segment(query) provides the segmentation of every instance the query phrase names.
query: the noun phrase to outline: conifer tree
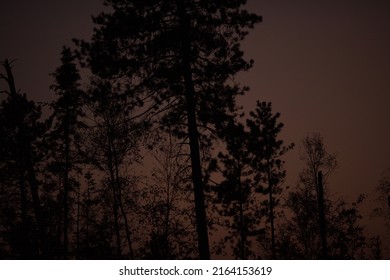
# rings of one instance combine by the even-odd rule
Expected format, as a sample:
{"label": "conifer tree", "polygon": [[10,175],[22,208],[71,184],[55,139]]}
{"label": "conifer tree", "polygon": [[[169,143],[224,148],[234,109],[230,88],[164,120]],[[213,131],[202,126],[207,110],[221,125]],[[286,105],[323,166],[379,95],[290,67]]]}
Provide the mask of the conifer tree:
{"label": "conifer tree", "polygon": [[231,81],[238,72],[249,69],[253,63],[244,60],[240,44],[249,31],[261,18],[242,9],[246,0],[212,1],[178,0],[174,1],[152,0],[148,1],[124,0],[108,0],[103,3],[112,9],[113,13],[103,13],[94,19],[96,26],[91,43],[76,41],[80,47],[80,54],[86,66],[90,67],[93,73],[103,78],[117,79],[124,87],[123,95],[132,96],[133,105],[149,105],[143,113],[165,112],[165,125],[176,125],[178,134],[189,139],[197,225],[199,256],[202,260],[210,257],[200,154],[201,144],[199,142],[200,126],[209,129],[220,129],[229,114],[235,110],[235,96],[244,93],[245,89]]}
{"label": "conifer tree", "polygon": [[253,175],[253,170],[251,166],[252,157],[248,148],[248,134],[243,125],[232,120],[226,127],[227,131],[224,140],[226,144],[226,152],[219,152],[218,159],[221,164],[220,170],[224,178],[217,188],[218,197],[218,201],[222,202],[220,212],[221,216],[225,218],[223,225],[227,227],[227,234],[223,240],[223,244],[230,243],[236,258],[243,259],[254,258],[254,253],[252,249],[250,237],[256,236],[259,230],[260,218],[258,214],[258,205],[256,205],[259,199],[258,195],[254,192]]}
{"label": "conifer tree", "polygon": [[284,124],[279,121],[280,113],[273,113],[271,103],[257,101],[257,105],[254,111],[250,111],[250,118],[246,120],[249,131],[248,148],[252,156],[251,163],[255,174],[254,178],[259,191],[268,194],[268,199],[266,203],[270,225],[271,235],[271,240],[272,258],[276,259],[275,236],[275,227],[274,223],[275,215],[275,208],[278,204],[279,200],[275,197],[282,192],[281,185],[284,181],[286,173],[283,167],[284,162],[281,158],[286,152],[293,148],[294,144],[290,144],[284,147],[284,142],[280,138],[280,134]]}
{"label": "conifer tree", "polygon": [[52,141],[52,150],[54,158],[52,164],[59,166],[59,182],[62,184],[61,188],[60,203],[63,209],[63,259],[69,258],[69,231],[71,215],[70,206],[70,199],[75,191],[76,183],[74,179],[72,181],[72,176],[77,166],[77,150],[80,143],[80,134],[79,130],[82,125],[81,118],[83,115],[82,109],[83,103],[83,93],[79,88],[80,75],[75,63],[75,58],[69,47],[63,47],[61,54],[61,64],[52,75],[55,79],[55,83],[51,87],[57,95],[57,99],[50,105],[53,110],[52,118],[54,122],[50,137]]}

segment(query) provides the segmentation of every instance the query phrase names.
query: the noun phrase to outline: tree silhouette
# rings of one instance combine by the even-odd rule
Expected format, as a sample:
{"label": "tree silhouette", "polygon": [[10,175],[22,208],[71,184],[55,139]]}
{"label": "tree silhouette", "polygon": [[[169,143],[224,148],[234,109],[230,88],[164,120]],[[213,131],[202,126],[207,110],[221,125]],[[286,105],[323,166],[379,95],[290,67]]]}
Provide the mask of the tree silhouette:
{"label": "tree silhouette", "polygon": [[[271,103],[257,101],[257,106],[255,111],[250,112],[250,117],[246,120],[247,128],[232,118],[225,127],[226,132],[223,141],[226,145],[226,150],[218,154],[218,166],[223,176],[222,182],[217,186],[218,196],[218,202],[222,202],[220,214],[229,218],[224,221],[230,232],[223,240],[222,248],[227,241],[233,242],[233,250],[236,256],[242,259],[258,257],[262,254],[254,250],[253,236],[262,244],[265,238],[264,234],[265,230],[261,227],[262,219],[265,215],[271,225],[270,234],[272,258],[276,258],[274,221],[275,209],[279,201],[274,197],[281,193],[281,187],[286,173],[281,158],[294,145],[284,146],[283,141],[278,138],[283,126],[279,121],[280,113],[273,114]],[[264,199],[264,195],[268,195],[268,199]]]}
{"label": "tree silhouette", "polygon": [[[283,123],[279,122],[280,113],[273,113],[271,103],[257,101],[257,105],[254,111],[250,112],[250,117],[247,121],[247,125],[250,129],[249,136],[249,149],[253,156],[251,162],[255,175],[255,180],[258,190],[269,195],[267,206],[268,210],[268,214],[271,230],[271,244],[272,258],[276,259],[275,236],[275,230],[274,221],[275,215],[274,210],[279,202],[274,196],[280,194],[281,190],[280,186],[284,181],[286,173],[283,167],[284,162],[280,159],[287,151],[293,148],[294,144],[290,144],[287,146],[283,146],[283,140],[279,139],[279,135],[284,125]],[[262,184],[266,184],[265,188]]]}
{"label": "tree silhouette", "polygon": [[70,201],[71,193],[75,191],[74,186],[77,182],[72,183],[71,173],[76,169],[77,158],[80,142],[80,129],[83,125],[80,118],[84,115],[82,109],[84,98],[83,92],[79,88],[79,84],[80,76],[75,63],[75,58],[69,47],[63,47],[61,54],[61,64],[52,75],[55,79],[55,84],[50,87],[57,95],[57,99],[50,105],[53,110],[52,118],[54,122],[50,137],[51,139],[51,151],[58,154],[51,164],[59,166],[59,176],[62,187],[61,203],[63,208],[63,258],[67,260],[69,251],[69,239],[68,235],[69,231],[70,209]]}
{"label": "tree silhouette", "polygon": [[[286,202],[287,210],[286,222],[282,226],[280,230],[281,238],[279,246],[280,258],[291,259],[319,259],[323,258],[321,237],[318,224],[318,202],[315,193],[305,185],[301,184],[296,187],[289,195]],[[363,228],[360,224],[362,217],[358,207],[363,202],[364,196],[360,196],[357,201],[351,204],[347,203],[343,198],[337,198],[336,200],[324,199],[324,206],[326,218],[327,240],[327,250],[328,258],[335,259],[352,259],[365,258],[372,253],[366,251],[367,244]]]}
{"label": "tree silhouette", "polygon": [[376,194],[376,199],[378,203],[378,206],[373,209],[373,212],[374,216],[380,217],[384,219],[386,227],[388,232],[390,231],[390,170],[389,168],[385,170],[384,170],[381,175],[377,186],[375,190]]}
{"label": "tree silhouette", "polygon": [[260,218],[258,215],[256,205],[256,199],[254,191],[252,175],[253,171],[250,164],[253,159],[248,148],[248,132],[246,132],[243,125],[233,120],[231,120],[226,127],[226,133],[224,141],[226,144],[226,152],[219,152],[218,159],[222,166],[220,167],[223,178],[222,182],[217,186],[218,202],[221,202],[220,216],[225,217],[223,226],[227,228],[227,233],[223,239],[222,249],[226,247],[226,244],[231,243],[234,255],[238,258],[243,259],[254,258],[254,253],[251,248],[252,241],[249,239],[257,234]]}
{"label": "tree silhouette", "polygon": [[[133,195],[134,176],[128,173],[133,164],[141,159],[139,152],[140,141],[142,137],[146,137],[146,125],[133,122],[125,103],[118,98],[117,88],[109,81],[94,77],[88,95],[87,107],[91,114],[89,119],[89,123],[84,135],[87,142],[83,152],[86,162],[93,166],[96,172],[95,176],[99,176],[99,172],[103,172],[101,193],[104,206],[111,209],[112,221],[114,226],[115,246],[115,258],[120,258],[127,256],[133,259],[134,255],[132,236],[132,226],[129,220],[130,205],[134,204],[136,199]],[[127,250],[126,254],[122,248],[122,232],[124,233]]]}
{"label": "tree silhouette", "polygon": [[218,129],[225,120],[226,115],[235,110],[235,96],[243,93],[246,89],[227,81],[240,71],[249,69],[252,63],[243,60],[243,53],[240,49],[240,43],[260,17],[247,12],[240,7],[246,2],[242,0],[219,2],[185,0],[169,1],[156,0],[148,1],[104,1],[104,4],[112,8],[113,13],[104,13],[93,19],[98,26],[94,32],[91,43],[76,41],[80,47],[80,56],[85,58],[84,63],[90,67],[93,73],[105,78],[109,77],[119,79],[127,86],[126,94],[134,96],[139,104],[151,104],[149,112],[163,111],[166,115],[166,120],[174,121],[180,133],[189,139],[196,214],[199,251],[199,258],[204,259],[210,258],[200,155],[199,126]]}
{"label": "tree silhouette", "polygon": [[[7,225],[18,232],[14,232],[16,239],[13,244],[18,247],[17,252],[11,252],[11,257],[28,258],[47,258],[47,236],[40,196],[40,182],[37,176],[38,163],[42,157],[37,147],[45,129],[45,125],[39,121],[41,114],[41,108],[32,101],[28,100],[25,94],[20,94],[16,89],[10,62],[6,59],[2,64],[6,74],[1,74],[0,78],[5,80],[10,90],[5,90],[7,97],[1,104],[0,119],[0,137],[1,173],[6,175],[2,177],[7,181],[0,184],[5,188],[4,193],[9,196],[4,199],[9,200],[12,195],[16,195],[16,200],[21,204],[19,209],[12,208],[2,210],[7,212],[5,221],[11,223]],[[35,225],[31,225],[30,210],[31,204],[34,216]],[[20,228],[17,223],[21,216],[21,223]],[[17,195],[14,188],[18,188],[19,192]],[[26,192],[28,187],[31,193]]]}
{"label": "tree silhouette", "polygon": [[[306,164],[304,170],[300,173],[296,188],[290,192],[286,201],[288,219],[281,229],[284,233],[280,246],[281,258],[290,258],[317,259],[322,258],[351,259],[358,258],[358,252],[364,249],[366,245],[363,229],[359,224],[361,217],[358,207],[364,200],[364,195],[358,197],[357,201],[350,205],[344,200],[340,198],[334,201],[329,198],[329,194],[325,185],[325,193],[323,203],[319,204],[318,196],[319,188],[319,178],[315,175],[322,170],[326,180],[337,165],[337,160],[336,155],[328,152],[325,147],[322,137],[318,133],[304,138],[302,142],[303,150],[301,153],[301,158]],[[321,225],[321,221],[319,218],[319,211],[322,206],[326,220],[326,254],[324,257],[324,236],[320,229]]]}
{"label": "tree silhouette", "polygon": [[[76,51],[64,46],[61,52],[61,62],[52,74],[52,101],[43,104],[32,101],[15,86],[12,61],[0,61],[0,205],[0,259],[209,259],[211,252],[216,257],[229,256],[238,259],[338,259],[381,258],[383,249],[379,236],[367,236],[362,225],[361,205],[366,200],[363,194],[351,203],[331,192],[328,179],[338,165],[336,155],[327,150],[322,136],[315,132],[302,140],[300,158],[304,165],[294,189],[285,188],[286,173],[283,157],[295,145],[286,143],[281,138],[284,126],[278,112],[273,112],[272,103],[257,101],[253,110],[246,116],[235,100],[250,89],[236,82],[237,75],[252,68],[253,61],[245,58],[240,44],[262,17],[245,10],[246,0],[209,1],[205,0],[104,0],[105,11],[93,18],[94,28],[90,41],[76,40]],[[376,190],[379,203],[373,212],[390,222],[390,175],[387,169],[381,177]]]}
{"label": "tree silhouette", "polygon": [[336,155],[328,153],[324,145],[322,136],[315,132],[313,135],[305,137],[302,141],[303,151],[301,154],[301,160],[305,162],[307,169],[302,172],[300,178],[307,184],[312,186],[315,191],[318,203],[318,210],[317,210],[319,222],[319,229],[321,237],[323,258],[327,258],[326,224],[324,212],[325,212],[324,205],[324,188],[327,179],[331,173],[337,166]]}
{"label": "tree silhouette", "polygon": [[147,222],[144,227],[144,232],[148,229],[151,234],[149,238],[145,236],[144,239],[148,241],[145,245],[145,258],[162,259],[195,258],[197,253],[196,248],[196,241],[195,218],[193,212],[193,192],[191,192],[191,179],[187,153],[179,140],[169,132],[162,134],[159,131],[154,141],[156,149],[150,150],[153,166],[151,174],[145,183],[147,185],[142,189],[143,197],[146,197],[141,206],[144,212],[142,215]]}

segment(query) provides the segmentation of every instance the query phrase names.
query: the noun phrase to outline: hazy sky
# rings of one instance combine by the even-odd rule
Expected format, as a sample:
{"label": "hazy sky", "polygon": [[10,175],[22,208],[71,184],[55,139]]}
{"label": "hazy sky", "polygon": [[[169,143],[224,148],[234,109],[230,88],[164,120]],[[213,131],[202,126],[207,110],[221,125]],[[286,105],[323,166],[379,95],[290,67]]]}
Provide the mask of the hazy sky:
{"label": "hazy sky", "polygon": [[[273,101],[275,110],[280,111],[285,125],[285,138],[297,143],[308,133],[318,130],[323,136],[330,152],[337,152],[340,166],[332,181],[334,190],[340,189],[340,193],[349,193],[368,192],[377,183],[380,173],[386,168],[390,167],[390,40],[390,1],[384,1],[256,1],[249,1],[249,8],[263,15],[264,20],[249,37],[244,46],[247,54],[255,59],[255,67],[241,79],[252,88],[245,100],[249,104],[253,104],[253,100],[259,98]],[[299,157],[297,148],[288,160]],[[295,163],[288,166],[294,167]]]}
{"label": "hazy sky", "polygon": [[[361,192],[371,194],[379,179],[380,173],[390,165],[390,1],[331,0],[323,1],[297,0],[272,1],[248,0],[248,9],[263,16],[263,21],[252,31],[243,45],[246,57],[255,59],[255,65],[250,72],[239,75],[239,80],[252,88],[240,101],[245,108],[252,109],[256,99],[273,102],[274,110],[280,112],[285,126],[283,137],[285,141],[298,143],[310,132],[321,132],[329,151],[337,153],[340,166],[332,178],[330,187],[332,191],[353,199]],[[63,43],[72,46],[71,38],[89,38],[93,27],[90,16],[99,12],[103,8],[98,0],[37,1],[0,0],[0,59],[18,59],[14,64],[14,73],[17,87],[34,99],[47,100],[51,94],[48,88],[51,82],[49,75],[59,64],[59,54]],[[299,146],[287,156],[288,184],[293,185],[302,166],[299,160]]]}

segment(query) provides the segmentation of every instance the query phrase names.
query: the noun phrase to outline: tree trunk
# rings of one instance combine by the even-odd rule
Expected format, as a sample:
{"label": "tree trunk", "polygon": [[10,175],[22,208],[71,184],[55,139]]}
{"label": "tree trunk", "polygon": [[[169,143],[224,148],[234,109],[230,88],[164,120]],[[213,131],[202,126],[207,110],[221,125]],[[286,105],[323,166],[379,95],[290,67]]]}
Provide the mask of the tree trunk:
{"label": "tree trunk", "polygon": [[240,227],[240,256],[242,260],[246,259],[245,252],[245,234],[244,223],[243,204],[243,197],[241,187],[240,185],[240,199],[239,203]]}
{"label": "tree trunk", "polygon": [[77,216],[76,233],[76,259],[79,259],[80,253],[80,203],[81,205],[80,196],[80,185],[78,185],[77,192]]}
{"label": "tree trunk", "polygon": [[107,152],[107,156],[110,179],[110,185],[112,192],[113,199],[113,203],[112,208],[113,206],[114,223],[116,240],[116,244],[117,258],[121,258],[122,253],[121,250],[120,229],[119,225],[118,210],[117,192],[116,188],[114,172],[113,161],[113,152],[111,148],[112,144],[111,143],[111,131],[109,127],[110,124],[107,121],[106,126],[107,126],[106,135],[108,143]]}
{"label": "tree trunk", "polygon": [[119,165],[118,160],[116,154],[115,148],[112,145],[112,149],[114,160],[115,168],[116,186],[117,188],[118,202],[124,221],[125,225],[125,229],[126,237],[128,244],[130,256],[131,259],[134,259],[134,254],[132,246],[131,237],[131,233],[129,227],[127,216],[122,202],[122,198],[121,185],[119,175]]}
{"label": "tree trunk", "polygon": [[270,215],[271,234],[272,256],[272,257],[275,261],[276,258],[275,245],[275,238],[274,219],[274,213],[273,194],[273,187],[271,175],[270,164],[269,159],[267,159],[267,171],[269,190],[269,204],[270,210],[269,217]]}
{"label": "tree trunk", "polygon": [[244,223],[244,196],[244,190],[242,189],[241,176],[241,169],[242,168],[238,167],[239,171],[238,172],[239,196],[239,217],[240,225],[239,223],[240,239],[240,256],[242,260],[246,259],[245,252],[246,231],[246,223]]}
{"label": "tree trunk", "polygon": [[191,59],[191,45],[190,38],[188,37],[190,30],[190,23],[182,0],[177,0],[181,30],[181,34],[180,34],[182,41],[181,50],[183,73],[185,92],[187,113],[188,125],[188,133],[190,145],[190,150],[192,174],[192,180],[194,188],[195,207],[197,224],[198,243],[199,255],[200,259],[210,259],[207,222],[205,207],[205,202],[203,186],[200,156],[196,114],[196,104],[195,91],[192,78]]}
{"label": "tree trunk", "polygon": [[28,152],[26,160],[27,165],[28,179],[30,185],[33,205],[33,207],[37,223],[40,237],[41,249],[41,254],[44,259],[47,257],[47,246],[46,229],[44,225],[44,223],[40,201],[38,190],[38,186],[36,178],[34,169],[30,158],[30,154]]}
{"label": "tree trunk", "polygon": [[322,173],[320,170],[318,173],[318,199],[319,219],[319,224],[321,240],[322,248],[322,256],[323,260],[328,258],[327,249],[326,228],[325,214],[324,205],[323,184],[323,178]]}
{"label": "tree trunk", "polygon": [[[24,123],[18,123],[17,125],[19,132],[17,142],[19,150],[20,148],[21,168],[22,166],[21,175],[21,179],[24,180],[23,175],[23,169],[27,175],[27,180],[30,186],[31,193],[32,197],[32,202],[35,216],[38,228],[39,234],[41,254],[44,259],[46,257],[47,249],[46,229],[45,228],[41,208],[39,194],[38,189],[38,185],[34,169],[32,155],[32,148],[31,144],[27,140],[26,129]],[[11,67],[8,60],[5,60],[4,66],[6,70],[7,76],[5,79],[8,84],[10,92],[9,93],[11,98],[15,99],[19,97],[16,91],[14,80]]]}
{"label": "tree trunk", "polygon": [[6,70],[7,75],[6,82],[7,82],[9,86],[10,92],[11,97],[15,97],[17,93],[16,91],[15,82],[14,84],[14,79],[10,64],[9,63],[8,59],[6,59],[4,65],[4,66]]}
{"label": "tree trunk", "polygon": [[64,240],[64,247],[63,258],[66,259],[68,258],[68,235],[69,207],[68,203],[69,199],[68,200],[69,194],[69,184],[70,154],[69,156],[70,151],[69,126],[69,112],[67,112],[65,117],[64,124],[64,145],[65,145],[64,149],[65,167],[63,176],[64,176],[63,188],[64,190],[64,199],[63,203],[64,213],[63,219],[64,218],[63,230]]}

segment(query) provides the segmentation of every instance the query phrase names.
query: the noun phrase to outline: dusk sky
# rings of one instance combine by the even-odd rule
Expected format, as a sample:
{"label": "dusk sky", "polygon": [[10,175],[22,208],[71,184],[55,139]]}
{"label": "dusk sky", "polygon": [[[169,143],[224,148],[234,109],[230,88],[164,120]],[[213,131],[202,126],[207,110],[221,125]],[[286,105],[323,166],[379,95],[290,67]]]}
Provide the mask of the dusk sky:
{"label": "dusk sky", "polygon": [[[281,113],[281,119],[285,126],[282,136],[286,143],[295,142],[298,146],[286,156],[287,184],[294,186],[298,173],[304,167],[299,161],[299,141],[311,132],[321,132],[329,152],[338,153],[339,167],[332,176],[329,187],[331,191],[353,200],[361,193],[368,194],[367,210],[371,205],[375,195],[373,191],[379,181],[381,172],[390,166],[390,2],[383,0],[370,1],[354,0],[338,1],[334,0],[322,1],[297,0],[271,1],[248,0],[248,9],[263,16],[263,21],[252,30],[242,46],[246,57],[255,59],[254,67],[247,73],[240,74],[238,78],[241,83],[250,87],[249,93],[239,100],[247,111],[252,110],[257,99],[272,102],[274,110]],[[17,59],[13,68],[16,85],[32,99],[42,101],[50,100],[52,94],[49,89],[52,79],[49,75],[59,65],[61,48],[64,44],[73,47],[72,38],[90,39],[93,26],[90,16],[98,14],[103,8],[99,0],[37,1],[2,0],[0,6],[0,59]]]}

